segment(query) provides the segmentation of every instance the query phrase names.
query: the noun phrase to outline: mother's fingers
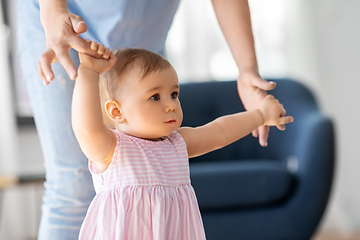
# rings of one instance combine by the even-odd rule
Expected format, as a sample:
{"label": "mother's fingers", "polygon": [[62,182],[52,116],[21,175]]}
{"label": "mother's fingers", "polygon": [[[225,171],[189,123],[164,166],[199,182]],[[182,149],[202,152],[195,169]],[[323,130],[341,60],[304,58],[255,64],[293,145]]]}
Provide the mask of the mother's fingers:
{"label": "mother's fingers", "polygon": [[284,131],[286,128],[284,124],[280,124],[282,125],[278,125],[276,126],[279,130]]}
{"label": "mother's fingers", "polygon": [[265,91],[273,90],[276,86],[276,83],[274,82],[270,82],[260,77],[256,77],[251,79],[251,83],[253,86]]}
{"label": "mother's fingers", "polygon": [[291,116],[284,116],[286,117],[281,117],[279,120],[279,124],[282,125],[284,125],[290,123],[294,121],[294,118]]}
{"label": "mother's fingers", "polygon": [[72,22],[74,31],[78,34],[79,34],[83,33],[87,31],[87,26],[85,22],[84,22],[81,18],[77,20],[73,20]]}
{"label": "mother's fingers", "polygon": [[[97,43],[92,41],[88,39],[84,40],[84,39],[78,36],[72,36],[68,41],[69,46],[79,52],[88,54],[89,55],[96,58],[100,58],[103,56],[97,53]],[[92,45],[94,49],[91,48]],[[96,47],[95,45],[96,43]]]}
{"label": "mother's fingers", "polygon": [[51,67],[51,64],[57,61],[57,59],[55,53],[52,49],[47,49],[40,57],[40,59],[37,66],[38,68],[38,74],[40,78],[46,85],[55,78]]}
{"label": "mother's fingers", "polygon": [[46,78],[43,72],[40,62],[39,61],[37,65],[38,75],[42,81],[45,86],[46,86],[50,83],[49,82]]}
{"label": "mother's fingers", "polygon": [[252,131],[252,136],[256,138],[258,137],[258,129],[256,129]]}
{"label": "mother's fingers", "polygon": [[77,76],[77,69],[74,64],[67,49],[63,48],[61,48],[56,52],[57,58],[62,66],[63,66],[68,75],[70,79],[74,80]]}
{"label": "mother's fingers", "polygon": [[259,140],[260,145],[264,147],[266,147],[268,143],[267,142],[269,134],[269,130],[270,130],[269,126],[262,126],[258,128]]}

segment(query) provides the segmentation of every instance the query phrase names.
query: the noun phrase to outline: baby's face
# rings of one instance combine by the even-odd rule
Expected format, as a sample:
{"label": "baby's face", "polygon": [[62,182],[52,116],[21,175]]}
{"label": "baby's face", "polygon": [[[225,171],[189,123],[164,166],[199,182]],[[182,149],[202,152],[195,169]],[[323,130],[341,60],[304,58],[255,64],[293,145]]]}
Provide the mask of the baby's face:
{"label": "baby's face", "polygon": [[179,128],[183,119],[183,114],[178,97],[179,91],[179,86],[177,74],[172,66],[167,69],[151,73],[144,78],[140,80],[139,75],[139,71],[134,71],[124,83],[122,92],[120,98],[120,102],[122,113],[126,120],[124,123],[119,125],[119,130],[131,135],[142,138],[156,140],[171,133]]}

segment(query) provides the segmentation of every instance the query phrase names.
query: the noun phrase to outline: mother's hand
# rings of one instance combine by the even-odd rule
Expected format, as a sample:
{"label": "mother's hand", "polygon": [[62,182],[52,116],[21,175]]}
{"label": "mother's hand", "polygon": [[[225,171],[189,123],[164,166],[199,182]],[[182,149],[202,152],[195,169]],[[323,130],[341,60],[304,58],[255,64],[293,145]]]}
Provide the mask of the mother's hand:
{"label": "mother's hand", "polygon": [[89,54],[95,57],[99,57],[95,51],[91,50],[90,43],[79,37],[79,34],[86,32],[87,26],[81,17],[70,13],[66,10],[58,11],[54,10],[54,11],[45,13],[41,15],[42,25],[43,25],[46,37],[47,50],[41,55],[38,65],[38,72],[39,76],[44,83],[48,83],[54,79],[54,74],[51,67],[51,64],[59,61],[66,71],[70,78],[74,80],[77,76],[77,70],[69,54],[69,49],[73,48],[78,51]]}
{"label": "mother's hand", "polygon": [[[263,99],[266,97],[267,93],[266,91],[274,89],[276,87],[276,83],[272,82],[269,82],[265,80],[259,75],[257,71],[240,71],[237,83],[239,95],[246,110],[254,109],[259,107]],[[269,126],[263,126],[251,132],[254,137],[259,137],[259,142],[261,146],[267,146],[267,142],[269,131]],[[279,129],[283,129],[285,126],[278,126]]]}

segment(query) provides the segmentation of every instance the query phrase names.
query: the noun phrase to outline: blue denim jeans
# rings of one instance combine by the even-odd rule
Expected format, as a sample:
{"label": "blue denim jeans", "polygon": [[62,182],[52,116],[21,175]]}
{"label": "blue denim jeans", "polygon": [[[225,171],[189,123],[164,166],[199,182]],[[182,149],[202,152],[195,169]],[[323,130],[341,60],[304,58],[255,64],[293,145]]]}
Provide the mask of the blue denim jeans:
{"label": "blue denim jeans", "polygon": [[[20,15],[19,16],[18,38],[19,44],[19,55],[23,71],[24,78],[33,108],[33,112],[44,155],[46,170],[45,194],[43,198],[41,225],[39,231],[39,239],[43,240],[56,239],[77,239],[80,227],[85,216],[88,207],[95,194],[92,183],[92,179],[87,166],[87,160],[80,148],[75,138],[71,124],[71,101],[74,82],[69,79],[65,71],[59,63],[53,64],[53,68],[56,78],[49,86],[45,87],[37,75],[37,63],[41,54],[46,49],[45,38],[39,19],[38,15]],[[36,4],[33,5],[20,3],[19,6],[19,13],[33,7],[36,8]],[[31,17],[38,19],[38,24],[26,25]],[[75,51],[71,51],[72,58],[77,65],[79,62]],[[31,9],[31,13],[37,12]]]}
{"label": "blue denim jeans", "polygon": [[[18,44],[18,55],[21,64],[24,79],[32,106],[34,116],[44,155],[46,171],[45,194],[43,198],[41,226],[39,232],[39,240],[68,240],[77,239],[80,228],[88,207],[95,194],[92,183],[91,175],[88,170],[88,162],[81,150],[72,130],[71,121],[71,103],[74,81],[70,80],[62,66],[58,62],[52,65],[55,76],[55,80],[45,87],[39,79],[36,66],[41,54],[45,51],[46,47],[45,35],[40,20],[38,0],[18,0],[18,26],[17,30]],[[136,0],[105,0],[101,1],[87,0],[68,0],[69,11],[82,16],[88,25],[88,32],[81,36],[103,43],[113,49],[121,47],[142,47],[163,54],[165,40],[174,15],[178,6],[179,0],[156,0],[152,1]],[[80,64],[76,51],[70,50],[71,57],[75,64]],[[88,10],[82,12],[79,6]],[[86,11],[88,15],[79,14]],[[102,4],[100,11],[98,4]],[[108,21],[103,20],[108,16]]]}

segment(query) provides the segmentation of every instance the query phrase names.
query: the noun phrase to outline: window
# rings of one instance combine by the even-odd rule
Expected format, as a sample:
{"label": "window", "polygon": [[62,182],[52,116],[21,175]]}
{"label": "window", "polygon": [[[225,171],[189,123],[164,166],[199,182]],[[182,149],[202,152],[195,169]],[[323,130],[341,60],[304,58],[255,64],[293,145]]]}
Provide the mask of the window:
{"label": "window", "polygon": [[[197,0],[182,0],[166,43],[168,58],[177,71],[181,82],[182,81],[221,80],[233,80],[237,78],[238,74],[238,70],[225,39],[217,22],[211,1]],[[275,0],[271,1],[263,0],[249,0],[252,17],[252,21],[260,73],[264,77],[277,77],[285,75],[287,70],[284,51],[285,51],[285,0]]]}

